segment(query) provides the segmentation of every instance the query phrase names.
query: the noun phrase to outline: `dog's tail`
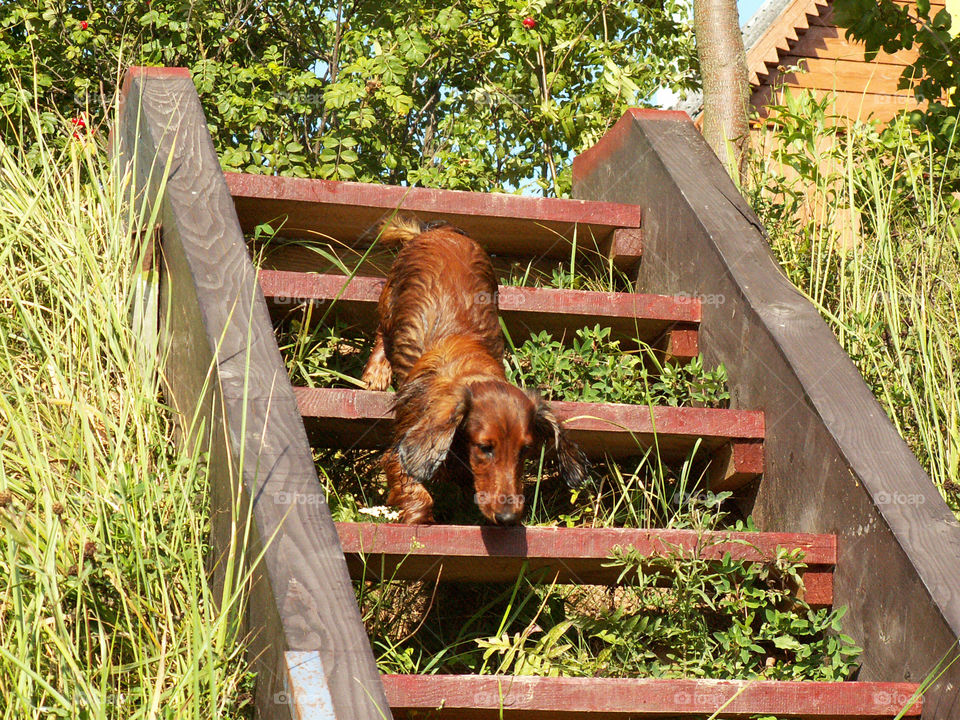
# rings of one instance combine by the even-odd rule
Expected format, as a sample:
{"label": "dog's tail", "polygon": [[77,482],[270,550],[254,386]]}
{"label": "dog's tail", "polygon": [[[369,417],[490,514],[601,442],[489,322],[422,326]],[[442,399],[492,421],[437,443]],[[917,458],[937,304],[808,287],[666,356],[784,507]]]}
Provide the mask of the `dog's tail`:
{"label": "dog's tail", "polygon": [[427,226],[415,217],[395,214],[379,224],[377,236],[381,244],[388,246],[399,245],[415,238],[426,230]]}

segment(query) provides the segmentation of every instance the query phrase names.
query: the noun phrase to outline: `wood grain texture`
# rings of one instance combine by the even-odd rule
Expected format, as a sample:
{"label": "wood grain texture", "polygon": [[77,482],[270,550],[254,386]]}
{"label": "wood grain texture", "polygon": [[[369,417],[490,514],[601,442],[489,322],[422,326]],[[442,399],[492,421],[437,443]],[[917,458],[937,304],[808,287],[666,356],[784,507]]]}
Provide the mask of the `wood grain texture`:
{"label": "wood grain texture", "polygon": [[[558,340],[572,338],[576,329],[597,324],[612,328],[615,337],[630,340],[638,339],[651,343],[677,323],[683,323],[684,331],[694,336],[675,346],[677,356],[689,359],[697,353],[683,355],[696,347],[696,324],[701,317],[700,299],[624,293],[611,293],[509,286],[499,286],[496,299],[480,294],[474,300],[479,303],[498,301],[501,315],[513,340],[519,344],[530,334],[546,330]],[[333,303],[332,313],[337,319],[373,330],[377,321],[377,302],[385,280],[380,278],[356,277],[349,279],[342,275],[323,275],[267,270],[259,272],[261,288],[275,318],[281,317],[292,308],[306,302],[313,303],[322,313]]]}
{"label": "wood grain texture", "polygon": [[[865,62],[864,44],[846,39],[844,29],[836,27],[830,19],[822,24],[811,23],[811,27],[802,34],[797,43],[791,44],[789,55],[814,58],[847,60]],[[884,64],[909,65],[918,57],[916,50],[903,50],[890,54],[880,51],[874,61]]]}
{"label": "wood grain texture", "polygon": [[[656,446],[663,458],[672,461],[685,459],[698,446],[706,454],[732,440],[750,443],[763,440],[764,420],[762,413],[752,411],[698,408],[654,407],[604,403],[551,402],[550,406],[580,448],[589,455],[597,457],[606,452],[617,458],[642,455],[647,448]],[[314,444],[321,447],[372,448],[386,447],[392,437],[393,393],[333,388],[295,387],[295,391],[304,423]]]}
{"label": "wood grain texture", "polygon": [[904,68],[897,65],[861,62],[848,60],[814,59],[787,55],[781,59],[779,67],[786,68],[799,67],[799,72],[772,72],[768,81],[774,85],[781,83],[791,87],[878,94],[898,93],[898,84]]}
{"label": "wood grain texture", "polygon": [[677,362],[682,363],[700,354],[699,343],[699,328],[683,323],[678,323],[668,329],[664,335],[655,343],[655,347],[663,351],[664,362]]}
{"label": "wood grain texture", "polygon": [[726,444],[715,452],[708,473],[710,487],[712,491],[716,492],[737,490],[761,475],[763,471],[764,463],[763,446],[762,442],[742,443],[731,442]]}
{"label": "wood grain texture", "polygon": [[[910,699],[917,686],[910,683],[743,681],[719,680],[514,677],[433,675],[429,676],[387,675],[382,678],[396,718],[452,718],[470,720],[485,718],[522,718],[526,720],[588,720],[592,718],[617,719],[705,717],[723,708],[720,718],[743,720],[761,715],[807,720],[891,720]],[[920,717],[921,706],[918,702],[902,717]]]}
{"label": "wood grain texture", "polygon": [[222,553],[231,540],[231,510],[240,491],[241,509],[251,507],[253,523],[247,558],[265,554],[255,569],[245,625],[250,634],[249,657],[258,677],[256,704],[261,718],[290,718],[290,705],[275,699],[285,684],[284,650],[317,651],[338,718],[367,718],[389,712],[357,606],[337,535],[324,500],[294,396],[272,333],[270,321],[190,75],[183,69],[134,68],[127,73],[118,130],[121,152],[143,198],[156,198],[162,177],[167,178],[161,213],[163,227],[161,301],[168,355],[166,395],[188,429],[195,416],[203,425],[189,437],[210,447],[211,487],[213,563],[222,576]]}
{"label": "wood grain texture", "polygon": [[[903,112],[915,109],[919,106],[912,94],[907,91],[885,94],[820,90],[809,90],[813,97],[820,102],[829,97],[831,101],[826,114],[854,120],[874,119],[880,121],[886,121]],[[783,104],[782,91],[774,95],[772,86],[766,84],[757,88],[751,97],[751,103],[760,118],[769,117],[771,113],[770,104]]]}
{"label": "wood grain texture", "polygon": [[780,534],[723,532],[701,533],[690,530],[642,530],[607,528],[484,527],[440,525],[432,526],[362,523],[337,523],[337,528],[353,579],[360,580],[386,578],[394,580],[457,582],[514,582],[523,570],[532,581],[620,586],[633,578],[620,576],[622,568],[608,565],[614,548],[633,548],[647,558],[681,557],[720,561],[728,552],[733,559],[751,562],[769,562],[776,556],[777,548],[802,550],[808,569],[804,574],[806,602],[817,608],[832,604],[832,584],[829,579],[836,556],[836,539],[828,535]]}
{"label": "wood grain texture", "polygon": [[788,49],[791,42],[798,41],[798,33],[802,33],[809,25],[809,18],[817,16],[826,4],[825,0],[794,0],[785,7],[758,40],[747,50],[747,63],[750,83],[755,85],[758,81],[758,75],[764,74],[766,65],[776,61],[780,54]]}
{"label": "wood grain texture", "polygon": [[423,221],[442,220],[452,223],[478,242],[490,253],[558,258],[569,258],[571,241],[594,252],[606,244],[615,228],[640,228],[640,214],[635,206],[552,198],[536,198],[498,193],[475,193],[458,191],[227,173],[226,177],[243,230],[251,234],[257,224],[271,220],[284,236],[331,238],[352,247],[368,245],[375,238],[375,224],[399,212],[414,214]]}
{"label": "wood grain texture", "polygon": [[[574,162],[574,192],[582,197],[640,204],[645,213],[645,245],[641,276],[643,290],[661,293],[691,292],[725,297],[725,303],[704,304],[700,340],[706,363],[724,362],[730,379],[733,406],[756,408],[766,412],[765,472],[750,509],[762,530],[837,534],[840,555],[834,576],[836,604],[849,606],[843,630],[863,646],[861,680],[919,680],[954,646],[960,630],[960,526],[813,306],[784,278],[771,254],[760,223],[691,123],[630,112],[594,147]],[[960,716],[960,667],[958,663],[928,692],[924,719],[952,720]]]}
{"label": "wood grain texture", "polygon": [[625,273],[629,278],[633,279],[642,257],[642,228],[621,228],[615,230],[610,237],[609,247],[601,247],[601,252],[613,262],[614,266]]}

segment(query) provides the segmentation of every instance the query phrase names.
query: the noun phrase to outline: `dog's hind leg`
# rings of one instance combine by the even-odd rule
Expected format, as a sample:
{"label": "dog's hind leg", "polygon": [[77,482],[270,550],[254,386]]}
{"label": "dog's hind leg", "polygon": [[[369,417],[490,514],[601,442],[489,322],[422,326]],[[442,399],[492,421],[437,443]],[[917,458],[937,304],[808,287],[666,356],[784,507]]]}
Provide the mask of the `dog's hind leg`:
{"label": "dog's hind leg", "polygon": [[370,356],[363,370],[362,379],[368,390],[384,391],[389,387],[392,377],[392,368],[385,354],[383,337],[381,332],[378,328],[375,338],[374,346]]}
{"label": "dog's hind leg", "polygon": [[389,492],[387,500],[388,505],[396,507],[400,510],[401,522],[408,524],[431,524],[435,522],[433,515],[433,498],[422,484],[411,479],[403,470],[397,454],[392,450],[388,450],[383,457],[383,465],[387,479]]}

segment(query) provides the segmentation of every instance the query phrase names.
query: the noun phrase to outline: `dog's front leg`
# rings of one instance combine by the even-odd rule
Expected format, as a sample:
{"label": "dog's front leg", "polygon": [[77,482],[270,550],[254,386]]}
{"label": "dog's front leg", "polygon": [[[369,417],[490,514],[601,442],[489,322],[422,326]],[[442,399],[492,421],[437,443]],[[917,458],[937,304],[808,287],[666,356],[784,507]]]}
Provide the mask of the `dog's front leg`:
{"label": "dog's front leg", "polygon": [[431,524],[435,522],[432,511],[434,502],[430,494],[422,484],[412,479],[404,472],[396,452],[391,449],[386,452],[383,457],[383,465],[387,480],[389,493],[387,500],[388,505],[399,508],[402,522],[406,524]]}
{"label": "dog's front leg", "polygon": [[389,387],[392,377],[392,368],[385,354],[383,337],[381,332],[378,328],[376,335],[373,349],[363,371],[362,379],[368,390],[384,391]]}

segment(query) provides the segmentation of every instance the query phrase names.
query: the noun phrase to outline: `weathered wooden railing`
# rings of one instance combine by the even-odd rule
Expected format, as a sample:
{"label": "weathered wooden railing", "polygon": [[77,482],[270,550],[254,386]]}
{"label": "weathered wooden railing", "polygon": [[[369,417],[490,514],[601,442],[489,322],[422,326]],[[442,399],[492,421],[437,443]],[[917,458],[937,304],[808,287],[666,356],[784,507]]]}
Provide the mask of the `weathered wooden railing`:
{"label": "weathered wooden railing", "polygon": [[[157,198],[162,182],[161,325],[169,354],[165,369],[167,397],[188,429],[196,416],[201,424],[191,439],[209,450],[212,514],[212,547],[222,555],[233,540],[241,541],[247,508],[252,521],[246,559],[264,558],[256,564],[244,625],[249,635],[249,656],[258,675],[256,699],[258,714],[266,718],[294,718],[308,707],[315,718],[391,718],[390,711],[360,617],[343,553],[320,485],[292,389],[276,345],[270,319],[192,79],[184,69],[133,68],[126,77],[118,129],[121,153],[141,196],[148,201]],[[297,697],[298,709],[294,710],[292,689],[309,687]],[[238,525],[233,525],[238,492],[241,496]]]}
{"label": "weathered wooden railing", "polygon": [[[839,552],[835,574],[834,603],[848,606],[844,631],[864,644],[860,680],[922,680],[943,656],[955,652],[960,628],[960,525],[871,393],[852,362],[814,308],[784,277],[771,254],[762,226],[684,112],[631,110],[592,148],[575,159],[572,192],[577,198],[639,204],[643,213],[643,259],[638,272],[638,289],[648,293],[693,293],[703,298],[700,344],[706,363],[724,362],[729,372],[733,406],[762,410],[766,417],[765,473],[747,507],[762,529],[837,534]],[[960,719],[960,661],[925,694],[923,719]]]}

